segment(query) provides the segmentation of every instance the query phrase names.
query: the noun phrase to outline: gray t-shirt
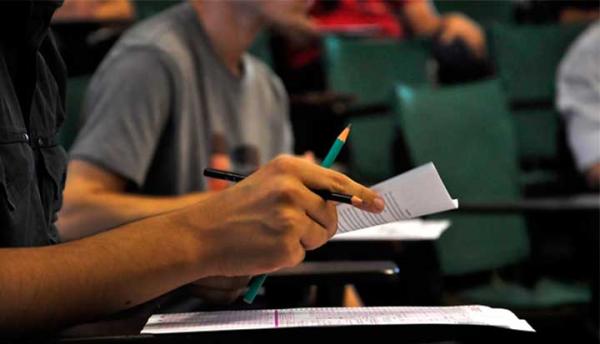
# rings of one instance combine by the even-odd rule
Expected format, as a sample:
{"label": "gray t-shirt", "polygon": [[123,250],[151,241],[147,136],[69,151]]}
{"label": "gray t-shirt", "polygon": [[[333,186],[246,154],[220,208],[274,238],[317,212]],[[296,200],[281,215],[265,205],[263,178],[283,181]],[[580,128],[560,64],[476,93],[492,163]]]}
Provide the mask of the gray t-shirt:
{"label": "gray t-shirt", "polygon": [[137,25],[122,37],[105,59],[91,81],[83,108],[85,123],[70,153],[72,159],[86,160],[121,176],[131,182],[130,190],[146,194],[173,195],[208,189],[201,172],[215,161],[229,160],[231,169],[247,173],[278,155],[292,152],[292,136],[288,113],[288,99],[282,84],[266,65],[246,53],[242,60],[242,77],[237,77],[230,72],[216,54],[191,4],[183,3]]}

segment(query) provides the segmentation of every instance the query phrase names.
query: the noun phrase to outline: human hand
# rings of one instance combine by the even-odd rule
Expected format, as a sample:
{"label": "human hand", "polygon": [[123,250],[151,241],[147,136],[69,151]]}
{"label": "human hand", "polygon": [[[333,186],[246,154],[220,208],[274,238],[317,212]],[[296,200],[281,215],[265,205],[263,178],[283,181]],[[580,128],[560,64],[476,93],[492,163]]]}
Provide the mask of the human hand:
{"label": "human hand", "polygon": [[455,14],[448,14],[442,17],[440,41],[444,44],[450,44],[456,39],[460,38],[465,42],[477,58],[484,58],[486,54],[485,37],[482,28],[475,22],[463,15],[454,13]]}
{"label": "human hand", "polygon": [[317,160],[313,152],[311,151],[307,151],[300,157],[312,163],[317,163]]}
{"label": "human hand", "polygon": [[[381,212],[384,206],[383,201],[375,192],[330,169],[326,169],[297,157],[280,156],[267,164],[239,183],[214,195],[192,208],[189,226],[196,227],[198,241],[202,243],[202,247],[208,251],[204,259],[202,268],[211,270],[207,275],[222,276],[238,276],[257,275],[296,265],[304,259],[305,251],[318,248],[334,235],[337,228],[337,214],[334,202],[325,201],[309,189],[320,189],[354,195],[353,202],[355,206],[370,212]],[[203,223],[201,228],[194,223]]]}
{"label": "human hand", "polygon": [[233,277],[227,277],[215,276],[201,279],[191,283],[187,286],[187,290],[194,296],[200,298],[205,302],[209,304],[227,304],[234,301],[243,293],[249,282],[251,277],[247,276]]}

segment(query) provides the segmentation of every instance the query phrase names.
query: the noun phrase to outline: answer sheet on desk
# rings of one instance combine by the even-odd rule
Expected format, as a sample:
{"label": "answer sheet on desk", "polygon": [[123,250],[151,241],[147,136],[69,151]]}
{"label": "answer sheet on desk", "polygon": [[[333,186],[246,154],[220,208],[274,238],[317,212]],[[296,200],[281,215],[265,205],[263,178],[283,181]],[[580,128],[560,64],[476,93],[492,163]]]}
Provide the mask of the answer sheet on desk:
{"label": "answer sheet on desk", "polygon": [[458,208],[458,201],[451,198],[433,163],[428,163],[380,183],[371,188],[377,191],[384,200],[386,205],[385,210],[379,214],[373,214],[356,208],[347,204],[341,204],[337,205],[338,219],[338,234],[398,221],[405,220],[435,213]]}
{"label": "answer sheet on desk", "polygon": [[141,333],[150,334],[227,331],[234,330],[267,329],[304,327],[353,326],[386,325],[409,325],[428,324],[475,325],[499,327],[515,330],[534,332],[533,328],[525,321],[518,318],[511,312],[507,310],[475,305],[473,306],[428,307],[368,307],[346,308],[342,307],[328,308],[310,308],[259,310],[223,311],[154,315],[149,319]]}

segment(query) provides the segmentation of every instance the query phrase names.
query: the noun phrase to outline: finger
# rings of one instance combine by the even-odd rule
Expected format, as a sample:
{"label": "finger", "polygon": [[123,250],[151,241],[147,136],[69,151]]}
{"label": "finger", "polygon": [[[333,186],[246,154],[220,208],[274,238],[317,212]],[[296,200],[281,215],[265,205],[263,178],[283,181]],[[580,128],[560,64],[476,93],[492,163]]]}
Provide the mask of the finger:
{"label": "finger", "polygon": [[303,208],[308,216],[322,227],[328,232],[329,238],[335,234],[337,227],[337,213],[334,202],[328,202],[318,195],[301,184],[300,183],[298,190],[297,201],[297,205]]}
{"label": "finger", "polygon": [[320,189],[357,196],[358,200],[354,205],[364,210],[372,212],[379,212],[383,211],[384,205],[383,199],[374,191],[352,180],[343,174],[315,165],[294,157],[276,158],[272,165],[275,169],[283,173],[288,173],[298,178],[307,187],[311,189]]}
{"label": "finger", "polygon": [[316,159],[314,153],[311,151],[307,151],[303,154],[302,158],[312,163],[316,163]]}
{"label": "finger", "polygon": [[298,224],[303,230],[300,242],[306,251],[313,250],[323,245],[329,240],[330,236],[330,232],[325,228],[311,218],[306,214],[301,217]]}

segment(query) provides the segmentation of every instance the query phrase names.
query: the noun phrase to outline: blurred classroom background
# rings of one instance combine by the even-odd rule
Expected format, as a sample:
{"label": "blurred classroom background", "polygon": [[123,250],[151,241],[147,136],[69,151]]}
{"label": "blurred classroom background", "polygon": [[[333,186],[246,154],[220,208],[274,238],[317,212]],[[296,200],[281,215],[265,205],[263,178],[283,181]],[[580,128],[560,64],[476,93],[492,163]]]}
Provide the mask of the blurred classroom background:
{"label": "blurred classroom background", "polygon": [[[557,73],[561,60],[576,38],[598,20],[599,1],[480,0],[434,0],[428,4],[440,15],[457,13],[473,22],[482,32],[481,48],[475,38],[446,39],[443,32],[420,33],[421,29],[403,11],[405,1],[334,0],[317,2],[312,12],[321,32],[317,37],[280,29],[264,32],[251,50],[279,75],[289,93],[296,154],[310,151],[322,159],[333,139],[349,122],[354,127],[337,167],[363,183],[372,184],[433,160],[451,194],[461,200],[461,210],[432,217],[452,220],[452,226],[438,241],[367,245],[336,253],[336,258],[317,252],[307,259],[373,258],[394,260],[400,268],[400,281],[380,286],[355,284],[355,303],[369,305],[482,304],[510,309],[548,338],[569,338],[574,342],[598,342],[598,316],[599,228],[598,185],[590,182],[576,166],[567,135],[566,125],[556,105]],[[107,52],[128,27],[175,4],[180,1],[93,1],[67,0],[52,24],[69,71],[67,119],[61,133],[62,144],[68,149],[81,126],[79,114],[89,79]]]}

